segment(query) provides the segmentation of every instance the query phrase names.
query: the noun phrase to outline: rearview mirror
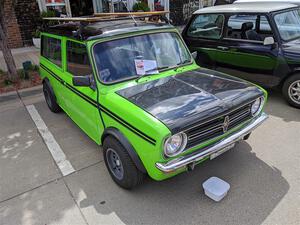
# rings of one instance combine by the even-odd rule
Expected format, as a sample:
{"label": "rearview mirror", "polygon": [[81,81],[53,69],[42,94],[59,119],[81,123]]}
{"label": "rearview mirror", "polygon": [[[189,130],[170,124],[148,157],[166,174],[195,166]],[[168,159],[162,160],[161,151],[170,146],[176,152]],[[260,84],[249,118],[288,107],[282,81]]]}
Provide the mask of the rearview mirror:
{"label": "rearview mirror", "polygon": [[198,52],[196,51],[192,53],[192,56],[195,60],[197,58]]}
{"label": "rearview mirror", "polygon": [[264,40],[263,44],[266,45],[273,45],[275,42],[273,37],[266,37]]}
{"label": "rearview mirror", "polygon": [[74,76],[72,80],[73,82],[73,84],[74,86],[89,87],[91,86],[91,81],[90,76]]}

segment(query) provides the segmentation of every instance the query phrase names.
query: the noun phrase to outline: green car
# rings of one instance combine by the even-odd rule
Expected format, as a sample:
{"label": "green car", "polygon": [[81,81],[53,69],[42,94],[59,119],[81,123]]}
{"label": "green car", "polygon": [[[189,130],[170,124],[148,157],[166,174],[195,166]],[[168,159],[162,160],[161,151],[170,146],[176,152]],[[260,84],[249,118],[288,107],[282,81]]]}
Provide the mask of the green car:
{"label": "green car", "polygon": [[243,80],[218,72],[199,67],[176,29],[167,22],[151,22],[144,19],[122,19],[87,22],[69,22],[49,27],[41,34],[41,44],[40,72],[43,82],[43,90],[47,104],[51,111],[56,113],[62,110],[92,139],[103,148],[104,161],[113,180],[121,187],[129,189],[141,183],[146,174],[158,182],[188,170],[193,170],[194,166],[208,159],[212,159],[233,147],[237,141],[248,138],[253,130],[268,118],[263,110],[268,94],[261,88]]}

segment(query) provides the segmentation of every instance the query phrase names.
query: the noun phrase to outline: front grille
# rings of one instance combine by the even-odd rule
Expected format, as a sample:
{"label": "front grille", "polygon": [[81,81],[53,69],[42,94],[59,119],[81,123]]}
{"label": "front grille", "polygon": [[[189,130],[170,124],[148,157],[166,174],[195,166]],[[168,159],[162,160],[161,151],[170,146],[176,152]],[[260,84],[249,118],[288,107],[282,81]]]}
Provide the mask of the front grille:
{"label": "front grille", "polygon": [[[215,138],[229,131],[233,128],[237,126],[251,118],[252,118],[251,111],[251,107],[252,103],[249,103],[224,115],[221,116],[207,122],[202,123],[198,125],[196,125],[184,132],[187,134],[188,138],[187,148],[190,148],[208,140]],[[224,122],[226,117],[228,117],[227,130],[224,131]]]}

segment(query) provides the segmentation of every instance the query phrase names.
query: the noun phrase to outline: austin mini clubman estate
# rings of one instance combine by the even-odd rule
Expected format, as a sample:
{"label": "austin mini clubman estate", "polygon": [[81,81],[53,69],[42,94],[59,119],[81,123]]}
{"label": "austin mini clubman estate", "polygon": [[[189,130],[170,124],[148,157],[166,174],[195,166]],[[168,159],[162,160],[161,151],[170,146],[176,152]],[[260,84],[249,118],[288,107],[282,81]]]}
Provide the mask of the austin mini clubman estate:
{"label": "austin mini clubman estate", "polygon": [[196,164],[214,158],[233,147],[237,141],[248,138],[251,132],[268,118],[263,110],[268,94],[261,88],[240,79],[221,73],[199,67],[195,62],[177,30],[169,24],[167,19],[159,14],[153,18],[139,15],[108,19],[107,17],[75,18],[56,18],[63,23],[47,28],[41,35],[41,44],[40,73],[43,80],[43,90],[47,104],[51,111],[58,112],[62,109],[90,138],[103,147],[104,160],[111,177],[120,186],[128,189],[140,184],[146,174],[155,180],[163,180],[188,170],[192,170]]}

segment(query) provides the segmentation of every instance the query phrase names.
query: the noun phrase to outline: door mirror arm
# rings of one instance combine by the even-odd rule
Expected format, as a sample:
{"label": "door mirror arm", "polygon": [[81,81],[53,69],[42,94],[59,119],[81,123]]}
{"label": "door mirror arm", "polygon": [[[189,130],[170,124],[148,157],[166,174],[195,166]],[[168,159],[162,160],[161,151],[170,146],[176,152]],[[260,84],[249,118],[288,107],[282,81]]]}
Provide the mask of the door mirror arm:
{"label": "door mirror arm", "polygon": [[191,53],[194,60],[196,60],[198,55],[198,52],[196,50],[195,52]]}
{"label": "door mirror arm", "polygon": [[89,77],[90,77],[90,88],[94,91],[97,89],[96,82],[92,73]]}

